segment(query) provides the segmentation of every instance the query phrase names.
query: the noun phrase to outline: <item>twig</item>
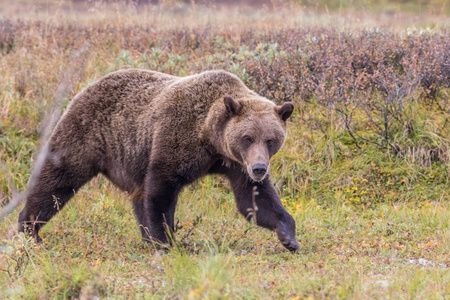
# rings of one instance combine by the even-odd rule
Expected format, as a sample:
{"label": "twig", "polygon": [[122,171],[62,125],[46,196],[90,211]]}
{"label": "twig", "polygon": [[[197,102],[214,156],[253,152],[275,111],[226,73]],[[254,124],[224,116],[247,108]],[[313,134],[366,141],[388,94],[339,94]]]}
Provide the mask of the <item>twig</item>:
{"label": "twig", "polygon": [[[84,69],[84,65],[86,61],[86,53],[90,46],[88,42],[85,42],[80,48],[72,52],[70,59],[77,67],[70,68],[64,75],[51,101],[51,106],[50,108],[44,117],[41,127],[41,139],[43,142],[41,147],[37,152],[36,162],[32,170],[30,178],[25,191],[14,196],[3,209],[0,213],[0,222],[21,203],[27,197],[28,193],[35,185],[44,165],[48,152],[48,141],[62,113],[63,104],[63,100],[68,97],[75,86],[72,82],[73,76],[77,69],[81,73]],[[5,163],[0,161],[1,166]],[[81,62],[76,63],[79,59]]]}

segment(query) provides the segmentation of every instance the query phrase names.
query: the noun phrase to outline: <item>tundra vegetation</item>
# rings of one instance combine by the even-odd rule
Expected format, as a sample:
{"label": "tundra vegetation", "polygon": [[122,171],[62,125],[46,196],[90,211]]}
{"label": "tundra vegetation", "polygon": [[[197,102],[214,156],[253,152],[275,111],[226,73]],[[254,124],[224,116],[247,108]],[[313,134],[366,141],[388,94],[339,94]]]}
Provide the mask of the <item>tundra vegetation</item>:
{"label": "tundra vegetation", "polygon": [[[355,11],[346,6],[330,7],[322,0],[311,6],[273,1],[261,8],[208,5],[160,0],[157,6],[115,2],[49,1],[0,2],[0,205],[4,206],[26,187],[36,155],[58,117],[74,95],[91,83],[112,71],[124,68],[142,68],[182,76],[212,69],[228,70],[238,76],[252,89],[279,104],[289,100],[296,102],[296,110],[289,124],[289,134],[283,149],[272,159],[271,176],[284,204],[297,222],[297,237],[303,248],[296,254],[287,253],[274,234],[248,223],[238,214],[228,184],[221,177],[206,177],[183,191],[176,213],[176,238],[185,245],[164,253],[143,242],[127,196],[102,177],[97,177],[79,191],[75,197],[42,231],[43,244],[39,244],[17,232],[17,218],[21,205],[0,222],[0,298],[115,298],[252,299],[269,298],[296,299],[343,298],[448,299],[450,295],[450,45],[448,9],[443,1],[422,1],[420,7],[410,4],[362,6]],[[402,5],[407,5],[408,13],[402,13]]]}

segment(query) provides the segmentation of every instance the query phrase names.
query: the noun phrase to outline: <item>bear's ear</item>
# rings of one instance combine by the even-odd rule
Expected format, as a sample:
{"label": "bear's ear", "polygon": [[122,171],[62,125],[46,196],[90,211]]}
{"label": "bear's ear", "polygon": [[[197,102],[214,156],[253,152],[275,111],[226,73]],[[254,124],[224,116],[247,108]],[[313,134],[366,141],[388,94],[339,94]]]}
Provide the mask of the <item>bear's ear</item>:
{"label": "bear's ear", "polygon": [[294,104],[291,102],[286,102],[281,106],[277,106],[276,105],[275,110],[282,119],[284,121],[285,121],[290,117],[293,112],[294,108]]}
{"label": "bear's ear", "polygon": [[242,108],[242,105],[229,96],[225,96],[224,99],[224,103],[227,110],[227,113],[230,117],[239,114]]}

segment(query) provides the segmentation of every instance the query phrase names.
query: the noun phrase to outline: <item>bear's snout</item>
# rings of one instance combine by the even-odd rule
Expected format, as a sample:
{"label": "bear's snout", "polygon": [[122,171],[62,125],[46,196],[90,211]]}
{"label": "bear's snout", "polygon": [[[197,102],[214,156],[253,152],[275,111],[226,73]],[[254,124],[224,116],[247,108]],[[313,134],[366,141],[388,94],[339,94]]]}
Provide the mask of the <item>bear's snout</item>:
{"label": "bear's snout", "polygon": [[256,163],[254,164],[245,164],[247,169],[248,174],[253,181],[257,182],[261,182],[265,178],[269,171],[269,166],[263,163]]}
{"label": "bear's snout", "polygon": [[252,166],[252,170],[255,176],[256,175],[258,177],[262,177],[266,174],[267,170],[267,166],[266,165],[261,163],[257,163]]}

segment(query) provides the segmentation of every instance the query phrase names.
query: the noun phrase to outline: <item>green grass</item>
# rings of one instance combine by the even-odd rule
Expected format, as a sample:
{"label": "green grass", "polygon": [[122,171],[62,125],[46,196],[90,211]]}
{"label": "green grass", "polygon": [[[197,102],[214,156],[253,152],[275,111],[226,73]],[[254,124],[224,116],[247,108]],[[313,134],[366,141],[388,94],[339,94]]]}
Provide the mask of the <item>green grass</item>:
{"label": "green grass", "polygon": [[[44,244],[37,245],[14,232],[16,213],[1,224],[2,244],[10,250],[1,257],[2,265],[19,256],[18,251],[26,251],[31,259],[23,277],[12,278],[4,272],[0,274],[2,297],[44,298],[48,297],[67,298],[88,294],[103,296],[121,295],[134,298],[141,294],[146,298],[246,298],[250,299],[298,297],[377,298],[431,298],[440,299],[450,294],[449,249],[450,204],[446,201],[428,201],[420,204],[403,202],[378,204],[369,209],[351,206],[341,199],[329,199],[326,208],[315,200],[300,198],[286,200],[288,209],[293,214],[298,226],[297,235],[303,247],[298,254],[290,254],[279,244],[274,234],[246,223],[237,213],[229,190],[218,186],[219,179],[206,179],[182,193],[177,215],[181,227],[176,236],[187,243],[190,250],[176,248],[167,253],[158,252],[142,242],[127,197],[113,188],[101,177],[93,181],[77,195],[65,209],[46,226],[42,233]],[[193,223],[200,214],[201,222],[194,227]],[[419,262],[431,265],[421,266]]]}
{"label": "green grass", "polygon": [[[289,135],[283,148],[272,160],[271,175],[284,204],[297,222],[297,237],[303,248],[292,255],[279,243],[275,234],[245,221],[237,212],[231,190],[225,180],[219,177],[207,177],[186,188],[180,196],[177,212],[176,239],[188,246],[161,252],[143,242],[127,195],[100,176],[88,183],[42,231],[43,243],[38,245],[16,231],[16,221],[22,205],[0,222],[0,298],[49,299],[91,298],[199,299],[450,299],[450,175],[449,154],[442,153],[441,160],[431,160],[427,151],[436,148],[448,151],[449,140],[448,113],[422,104],[419,94],[411,122],[415,134],[407,135],[401,128],[393,130],[393,141],[403,146],[404,152],[396,154],[359,140],[361,150],[335,117],[314,103],[295,98],[297,109],[289,125]],[[245,71],[244,57],[257,48],[244,43],[249,29],[256,33],[298,26],[297,14],[288,18],[285,12],[269,14],[255,12],[249,22],[233,10],[228,21],[223,10],[215,19],[212,14],[199,9],[191,15],[165,14],[159,11],[139,14],[126,12],[94,21],[91,12],[67,22],[58,18],[27,24],[11,21],[14,26],[21,26],[20,35],[15,33],[11,50],[1,49],[0,64],[0,203],[5,205],[15,192],[25,189],[40,141],[41,125],[59,86],[67,78],[69,99],[90,83],[111,71],[129,66],[157,69],[171,74],[188,75],[209,68],[233,70],[251,85],[253,81]],[[83,47],[86,33],[90,44],[85,58],[74,58],[72,50]],[[355,115],[356,128],[364,127],[363,115]],[[323,131],[315,125],[317,120],[331,122]],[[447,26],[437,18],[422,16],[433,20],[437,29]],[[181,22],[165,28],[163,23],[172,17]],[[155,24],[151,31],[144,27],[146,16]],[[5,24],[0,38],[7,42],[7,28]],[[400,23],[393,29],[406,28],[412,24]],[[212,40],[206,34],[211,31],[218,35]],[[448,96],[448,89],[443,89],[441,100]],[[369,21],[379,25],[384,23],[374,18]],[[175,30],[188,23],[190,29]],[[353,23],[354,15],[342,23]],[[68,99],[63,97],[62,104],[67,105]],[[263,42],[246,40],[256,45]],[[231,59],[237,59],[238,63],[230,64]],[[41,11],[35,18],[42,19]]]}

